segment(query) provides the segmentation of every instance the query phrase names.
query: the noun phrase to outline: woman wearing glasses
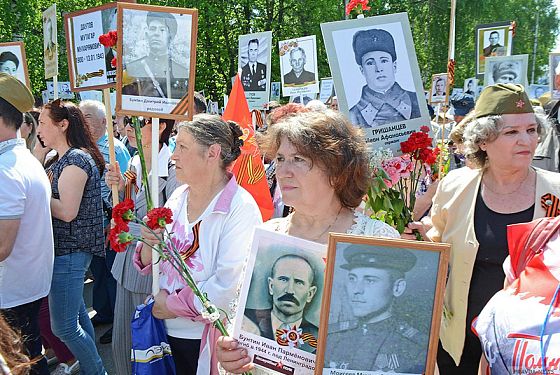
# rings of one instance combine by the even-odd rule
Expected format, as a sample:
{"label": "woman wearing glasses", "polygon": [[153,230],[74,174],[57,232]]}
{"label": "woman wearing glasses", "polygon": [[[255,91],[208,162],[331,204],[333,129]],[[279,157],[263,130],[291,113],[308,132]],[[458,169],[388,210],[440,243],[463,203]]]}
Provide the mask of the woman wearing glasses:
{"label": "woman wearing glasses", "polygon": [[42,151],[41,159],[52,148],[57,154],[46,163],[46,170],[52,185],[51,209],[52,213],[55,255],[53,275],[49,297],[52,331],[64,342],[79,361],[82,374],[102,375],[106,372],[95,345],[95,333],[85,307],[83,296],[84,277],[93,255],[104,255],[104,239],[102,218],[101,177],[104,167],[104,160],[96,145],[86,124],[82,112],[72,103],[57,100],[46,105],[39,116],[39,126],[37,130],[39,138],[46,146]]}

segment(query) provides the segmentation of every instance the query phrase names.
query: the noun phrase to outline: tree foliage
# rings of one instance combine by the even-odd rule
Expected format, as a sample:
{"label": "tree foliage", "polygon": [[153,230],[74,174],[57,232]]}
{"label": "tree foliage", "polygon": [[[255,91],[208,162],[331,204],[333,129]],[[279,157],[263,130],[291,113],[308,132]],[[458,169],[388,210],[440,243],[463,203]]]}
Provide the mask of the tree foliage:
{"label": "tree foliage", "polygon": [[[273,47],[272,79],[277,82],[280,78],[278,48],[278,41],[291,38],[315,34],[318,42],[318,65],[320,77],[331,76],[320,28],[321,23],[344,19],[344,0],[236,0],[232,1],[216,0],[139,0],[143,3],[199,9],[199,20],[197,52],[196,90],[202,90],[215,101],[230,91],[232,78],[237,70],[237,45],[239,36],[250,32],[273,31]],[[473,76],[475,68],[475,50],[474,29],[476,25],[501,21],[517,21],[517,27],[513,48],[513,54],[529,54],[529,79],[531,79],[536,23],[539,14],[538,46],[536,56],[535,77],[542,75],[548,64],[548,53],[553,49],[560,26],[560,20],[553,0],[516,0],[500,1],[478,0],[458,0],[456,20],[456,78],[459,86],[463,79]],[[408,12],[422,76],[426,85],[433,73],[445,72],[447,63],[450,8],[450,0],[370,0],[371,10],[365,13],[365,17],[400,12]],[[30,76],[34,93],[38,95],[46,86],[44,78],[43,63],[41,13],[52,4],[52,0],[0,0],[0,41],[24,40],[25,44]],[[97,0],[57,0],[59,40],[59,81],[68,79],[67,64],[62,14],[99,5],[107,1]]]}

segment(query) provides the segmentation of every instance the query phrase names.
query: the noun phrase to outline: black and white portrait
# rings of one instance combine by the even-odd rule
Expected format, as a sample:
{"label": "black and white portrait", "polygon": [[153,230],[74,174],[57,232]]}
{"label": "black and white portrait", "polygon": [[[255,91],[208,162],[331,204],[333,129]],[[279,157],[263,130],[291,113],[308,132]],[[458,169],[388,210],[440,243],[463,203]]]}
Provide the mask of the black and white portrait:
{"label": "black and white portrait", "polygon": [[53,3],[48,9],[44,11],[42,16],[43,28],[43,45],[44,57],[45,79],[51,78],[58,74],[58,53],[57,30],[57,22],[56,3]]}
{"label": "black and white portrait", "polygon": [[477,96],[478,79],[476,77],[472,77],[464,80],[464,84],[463,91],[465,95],[468,95],[474,98],[478,97]]}
{"label": "black and white portrait", "polygon": [[552,99],[560,99],[560,53],[551,53],[549,56],[549,87],[551,94]]}
{"label": "black and white portrait", "polygon": [[241,81],[249,106],[250,110],[257,109],[262,109],[268,100],[268,93],[270,89],[270,68],[272,32],[267,32],[243,35],[239,36],[239,44],[238,48],[239,54],[239,65],[238,67],[241,71]]}
{"label": "black and white portrait", "polygon": [[548,91],[549,87],[548,85],[543,85],[533,84],[529,86],[529,95],[530,99],[537,99],[544,95]]}
{"label": "black and white portrait", "polygon": [[399,139],[385,140],[373,135],[378,133],[377,128],[398,125],[400,131],[402,125],[410,130],[415,130],[428,120],[428,112],[423,100],[423,88],[407,16],[405,13],[328,23],[321,25],[338,100],[341,111],[347,113],[352,123],[364,129],[367,141],[371,148],[380,147],[388,147],[398,154]]}
{"label": "black and white portrait", "polygon": [[281,41],[279,43],[282,90],[283,96],[287,96],[318,93],[319,89],[316,52],[317,54],[316,39],[316,35],[289,40]]}
{"label": "black and white portrait", "polygon": [[[325,291],[331,296],[325,295],[323,299],[319,356],[317,366],[321,366],[324,374],[332,370],[358,371],[365,375],[383,373],[416,374],[433,373],[428,371],[434,364],[428,365],[428,355],[433,316],[436,311],[436,296],[442,296],[445,272],[441,272],[441,252],[420,250],[398,241],[375,239],[360,239],[342,235],[336,235],[330,239]],[[434,349],[432,361],[436,362]],[[342,237],[348,237],[348,242]]]}
{"label": "black and white portrait", "polygon": [[291,96],[289,102],[298,104],[307,105],[310,101],[315,99],[317,95],[313,94],[306,94],[304,95],[299,95]]}
{"label": "black and white portrait", "polygon": [[446,102],[446,94],[447,80],[448,78],[447,73],[443,73],[439,74],[434,74],[432,77],[430,93],[430,104],[441,104]]}
{"label": "black and white portrait", "polygon": [[[298,367],[297,362],[291,363],[277,356],[280,349],[296,353],[300,356],[314,360],[317,347],[320,308],[323,289],[323,280],[326,250],[325,246],[264,230],[257,229],[242,291],[240,296],[239,311],[243,313],[243,318],[235,322],[234,335],[243,346],[245,337],[250,339],[249,355],[258,354],[270,361],[280,361],[287,366]],[[313,374],[312,369],[297,369],[294,374]],[[260,346],[261,350],[252,350],[251,347]],[[266,363],[260,365],[266,368]]]}
{"label": "black and white portrait", "polygon": [[122,94],[121,102],[122,110],[159,114],[169,114],[177,116],[184,116],[192,105],[187,98],[187,94],[192,95],[193,88],[190,81],[194,79],[193,65],[196,42],[197,10],[179,8],[157,7],[135,4],[119,4],[119,34],[119,38],[122,34],[122,63],[119,88]]}
{"label": "black and white portrait", "polygon": [[450,100],[455,100],[463,96],[464,95],[463,90],[463,88],[453,88],[450,94]]}
{"label": "black and white portrait", "polygon": [[330,78],[322,78],[321,81],[320,89],[319,98],[323,103],[326,103],[329,99],[333,97],[334,93],[334,84],[333,79],[329,77]]}
{"label": "black and white portrait", "polygon": [[27,68],[27,63],[25,57],[25,48],[23,42],[11,42],[7,43],[0,43],[0,72],[8,74],[15,77],[27,86],[30,87]]}
{"label": "black and white portrait", "polygon": [[280,82],[272,82],[271,84],[270,101],[279,101],[280,99],[280,86],[281,88]]}
{"label": "black and white portrait", "polygon": [[527,73],[528,55],[512,55],[514,56],[490,57],[486,58],[485,63],[485,75],[484,80],[486,86],[499,83],[514,83],[523,85],[527,88]]}
{"label": "black and white portrait", "polygon": [[484,25],[478,25],[476,28],[476,44],[477,74],[481,75],[485,73],[485,59],[488,57],[503,56],[507,56],[511,55],[512,47],[512,41],[513,35],[510,22],[502,22]]}

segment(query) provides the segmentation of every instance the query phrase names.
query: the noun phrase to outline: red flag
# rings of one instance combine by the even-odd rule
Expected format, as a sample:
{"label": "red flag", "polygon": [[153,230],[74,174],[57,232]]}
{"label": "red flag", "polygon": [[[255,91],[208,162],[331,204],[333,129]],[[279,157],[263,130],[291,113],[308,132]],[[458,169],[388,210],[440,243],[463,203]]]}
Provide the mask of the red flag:
{"label": "red flag", "polygon": [[263,221],[269,220],[273,214],[274,208],[267,181],[263,162],[254,137],[255,133],[252,123],[252,116],[247,103],[242,85],[238,74],[235,79],[228,101],[227,105],[222,116],[224,120],[229,120],[237,122],[243,131],[243,139],[244,143],[241,154],[234,164],[232,171],[236,177],[238,184],[247,190],[254,198],[260,209]]}

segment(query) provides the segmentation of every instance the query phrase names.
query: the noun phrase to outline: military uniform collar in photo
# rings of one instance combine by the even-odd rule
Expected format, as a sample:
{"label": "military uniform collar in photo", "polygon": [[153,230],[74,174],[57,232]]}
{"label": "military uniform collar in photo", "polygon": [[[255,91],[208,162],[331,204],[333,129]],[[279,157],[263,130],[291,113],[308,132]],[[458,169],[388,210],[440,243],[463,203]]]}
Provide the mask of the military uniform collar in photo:
{"label": "military uniform collar in photo", "polygon": [[376,248],[374,252],[370,251],[371,246],[361,245],[350,245],[344,252],[344,257],[348,263],[340,266],[342,269],[351,270],[355,268],[368,268],[393,269],[404,273],[410,271],[416,263],[416,256],[409,251],[404,249],[396,251],[390,248],[384,248],[382,247]]}
{"label": "military uniform collar in photo", "polygon": [[530,100],[522,85],[509,84],[498,84],[489,86],[483,90],[475,105],[475,117],[478,118],[495,115],[510,114],[535,113]]}
{"label": "military uniform collar in photo", "polygon": [[5,100],[19,111],[23,113],[32,109],[34,103],[34,99],[30,91],[24,84],[14,77],[4,73],[0,73],[0,98]]}

